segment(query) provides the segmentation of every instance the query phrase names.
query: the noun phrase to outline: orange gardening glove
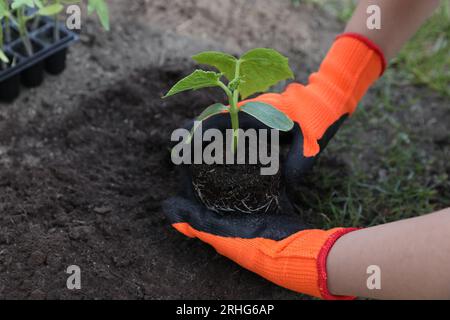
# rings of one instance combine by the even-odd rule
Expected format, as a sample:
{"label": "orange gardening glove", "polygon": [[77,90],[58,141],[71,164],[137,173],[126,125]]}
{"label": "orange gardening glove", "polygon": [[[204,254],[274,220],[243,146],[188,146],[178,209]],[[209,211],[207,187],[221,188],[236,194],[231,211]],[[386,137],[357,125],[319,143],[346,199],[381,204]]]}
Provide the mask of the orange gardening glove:
{"label": "orange gardening glove", "polygon": [[358,103],[372,84],[378,79],[385,69],[386,63],[384,56],[380,49],[368,39],[358,34],[348,33],[338,36],[321,65],[319,71],[310,76],[308,85],[293,83],[281,94],[270,93],[259,96],[253,99],[241,102],[241,105],[251,101],[263,102],[272,105],[283,112],[297,124],[292,131],[294,135],[286,165],[285,174],[288,183],[297,184],[304,173],[310,170],[318,156],[328,143],[345,119],[355,111]]}
{"label": "orange gardening glove", "polygon": [[264,214],[258,215],[234,213],[223,215],[210,211],[198,203],[194,197],[186,194],[182,197],[175,197],[168,200],[164,203],[163,210],[174,228],[190,238],[197,238],[214,247],[217,252],[253,272],[276,284],[294,291],[325,299],[350,299],[354,297],[334,296],[328,291],[326,263],[328,254],[334,244],[343,234],[356,230],[352,228],[338,228],[326,231],[320,230],[308,230],[296,215]]}
{"label": "orange gardening glove", "polygon": [[[328,254],[336,241],[345,234],[356,230],[349,228],[338,228],[326,231],[308,229],[295,215],[281,214],[246,215],[235,213],[221,215],[208,210],[198,202],[193,193],[192,186],[187,185],[180,196],[169,199],[164,204],[164,211],[173,227],[188,237],[197,238],[213,246],[217,251],[240,265],[281,286],[295,291],[326,299],[351,299],[352,297],[333,296],[328,290],[326,263]],[[291,84],[283,94],[265,94],[252,100],[268,103],[282,111],[297,123],[284,175],[287,180],[308,170],[346,117],[354,112],[357,104],[372,83],[382,74],[385,64],[382,53],[368,40],[355,34],[347,34],[338,37],[321,66],[319,71],[311,76],[309,85]]]}

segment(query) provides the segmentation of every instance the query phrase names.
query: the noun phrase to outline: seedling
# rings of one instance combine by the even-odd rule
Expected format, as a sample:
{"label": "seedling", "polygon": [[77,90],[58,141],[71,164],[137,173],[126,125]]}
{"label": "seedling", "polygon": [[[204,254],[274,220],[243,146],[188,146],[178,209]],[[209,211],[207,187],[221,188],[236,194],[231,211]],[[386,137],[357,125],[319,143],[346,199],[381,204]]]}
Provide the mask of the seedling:
{"label": "seedling", "polygon": [[[8,19],[10,14],[8,8],[8,3],[4,0],[0,0],[0,63],[1,69],[5,68],[5,66],[9,61],[9,60],[4,51],[4,46],[5,36],[7,41],[10,36],[10,31],[8,31],[9,26],[4,28],[4,23],[10,23],[6,20]],[[4,33],[9,34],[9,36],[5,35],[6,34]]]}
{"label": "seedling", "polygon": [[[9,0],[0,0],[0,22],[3,22],[3,25],[0,24],[0,28],[2,28],[2,41],[6,40],[7,42],[11,41],[11,37],[10,20],[11,14],[9,10]],[[2,46],[3,48],[3,43]]]}
{"label": "seedling", "polygon": [[[269,104],[257,102],[250,102],[238,107],[240,100],[245,99],[251,95],[257,93],[266,92],[270,87],[283,80],[294,78],[288,63],[288,59],[273,49],[265,48],[258,48],[249,51],[238,58],[226,53],[212,51],[200,53],[192,57],[197,63],[212,66],[220,72],[207,71],[198,69],[188,76],[177,82],[163,98],[171,96],[184,91],[193,90],[210,87],[221,87],[228,98],[228,107],[221,103],[214,104],[205,109],[197,118],[197,125],[191,130],[191,136],[201,122],[220,113],[229,112],[233,131],[233,150],[237,149],[239,122],[238,112],[245,112],[271,128],[283,131],[288,131],[292,129],[294,123],[285,114]],[[223,82],[223,78],[227,79],[227,83]]]}
{"label": "seedling", "polygon": [[[7,62],[7,57],[4,51],[4,41],[11,42],[11,25],[15,25],[19,29],[19,33],[26,51],[26,54],[31,57],[33,54],[33,47],[28,35],[29,28],[34,30],[38,27],[42,16],[50,16],[54,18],[54,26],[53,39],[55,43],[60,40],[59,15],[64,9],[64,5],[71,4],[82,3],[82,0],[0,0],[0,60],[5,63]],[[96,13],[104,29],[109,31],[110,27],[109,14],[108,6],[104,0],[88,0],[88,14]],[[28,25],[30,20],[34,20],[30,28]]]}
{"label": "seedling", "polygon": [[110,29],[109,11],[107,3],[103,0],[89,0],[88,3],[88,14],[92,14],[95,13],[98,17],[103,28],[107,31],[111,30]]}
{"label": "seedling", "polygon": [[[28,22],[34,19],[39,16],[52,16],[56,15],[63,10],[63,6],[60,4],[54,4],[44,5],[41,0],[13,0],[11,4],[11,9],[15,11],[15,22],[18,27],[20,36],[25,47],[26,53],[30,58],[33,54],[33,48],[32,44],[28,35]],[[31,9],[36,9],[36,10],[30,13]]]}
{"label": "seedling", "polygon": [[[66,5],[84,3],[84,0],[0,0],[0,101],[12,101],[19,95],[21,83],[27,87],[35,87],[41,84],[43,80],[44,70],[53,75],[60,74],[66,67],[67,50],[70,44],[77,40],[77,34],[61,25],[60,16]],[[109,11],[105,0],[86,0],[88,12],[97,14],[103,27],[109,30]]]}
{"label": "seedling", "polygon": [[[82,0],[41,0],[39,1],[35,1],[38,7],[47,6],[50,4],[57,6],[62,9],[60,11],[55,13],[53,16],[55,28],[53,30],[53,41],[57,43],[60,39],[60,30],[59,26],[60,22],[60,13],[63,9],[65,5],[75,4],[79,4],[83,2]],[[108,6],[105,0],[88,0],[88,14],[96,13],[99,18],[101,24],[103,28],[107,31],[110,29],[109,12]],[[34,21],[32,29],[36,29],[39,25],[40,21],[40,15]]]}
{"label": "seedling", "polygon": [[[96,13],[99,18],[101,24],[103,28],[107,31],[110,29],[109,12],[108,6],[105,0],[88,0],[88,14]],[[44,2],[51,2],[53,6],[57,6],[61,8],[61,12],[65,5],[82,3],[82,0],[44,0]],[[53,15],[54,19],[54,23],[55,25],[53,37],[55,42],[60,41],[60,33],[59,22],[60,24],[59,16],[60,10]]]}
{"label": "seedling", "polygon": [[29,18],[26,11],[27,7],[32,9],[34,6],[34,0],[13,0],[11,5],[11,9],[15,11],[16,24],[18,25],[19,33],[28,56],[33,56],[33,47],[28,35],[27,26],[27,22]]}
{"label": "seedling", "polygon": [[0,13],[0,70],[5,69],[7,68],[7,64],[10,62],[9,59],[4,51],[4,32],[2,24],[2,20],[1,11]]}
{"label": "seedling", "polygon": [[38,9],[38,11],[33,23],[32,30],[37,29],[41,20],[41,16],[52,16],[54,20],[54,27],[53,31],[54,43],[60,40],[59,16],[59,14],[64,10],[64,4],[73,2],[69,1],[55,0],[54,1],[48,0],[34,0],[35,4]]}
{"label": "seedling", "polygon": [[[71,4],[81,3],[83,0],[12,0],[10,7],[8,0],[0,0],[0,16],[2,11],[5,17],[6,39],[10,41],[10,21],[14,23],[18,27],[20,36],[25,47],[26,53],[30,58],[33,54],[33,47],[28,35],[29,21],[34,20],[31,29],[37,29],[41,16],[50,16],[54,18],[53,40],[57,43],[60,39],[59,16],[64,9],[64,5]],[[107,4],[104,0],[88,0],[88,13],[91,14],[95,12],[98,16],[102,25],[105,30],[109,30],[109,12]],[[11,14],[9,7],[15,14]]]}

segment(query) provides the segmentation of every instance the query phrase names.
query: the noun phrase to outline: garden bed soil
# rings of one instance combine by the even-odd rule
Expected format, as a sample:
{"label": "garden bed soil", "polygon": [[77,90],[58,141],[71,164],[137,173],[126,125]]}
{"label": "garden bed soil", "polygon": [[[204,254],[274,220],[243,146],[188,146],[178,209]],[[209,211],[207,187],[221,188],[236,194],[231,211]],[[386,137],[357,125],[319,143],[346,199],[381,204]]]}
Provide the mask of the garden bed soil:
{"label": "garden bed soil", "polygon": [[[288,298],[296,295],[273,285],[221,258],[210,248],[194,241],[188,241],[171,228],[161,209],[161,202],[177,192],[180,180],[170,159],[170,134],[205,105],[212,103],[214,98],[208,93],[198,93],[177,97],[161,102],[160,95],[187,70],[181,70],[176,66],[168,66],[161,69],[143,69],[132,74],[96,95],[81,100],[77,109],[60,119],[43,118],[38,132],[35,127],[2,129],[2,141],[14,138],[46,142],[28,152],[26,147],[9,151],[15,160],[0,171],[1,206],[0,251],[0,296],[12,298],[147,298],[232,298],[247,290],[245,298],[258,298],[271,297]],[[67,291],[65,269],[70,265],[79,265],[82,271],[82,291]],[[254,289],[249,294],[248,285]]]}

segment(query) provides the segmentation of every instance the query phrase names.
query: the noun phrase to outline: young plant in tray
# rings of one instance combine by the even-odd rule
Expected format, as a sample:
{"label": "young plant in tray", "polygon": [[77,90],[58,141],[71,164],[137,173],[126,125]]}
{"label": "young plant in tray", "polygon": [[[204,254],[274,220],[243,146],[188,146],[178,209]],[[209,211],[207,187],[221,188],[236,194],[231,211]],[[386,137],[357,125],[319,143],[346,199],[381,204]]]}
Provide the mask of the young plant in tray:
{"label": "young plant in tray", "polygon": [[[18,28],[20,37],[24,47],[24,54],[29,57],[33,56],[34,52],[34,48],[29,36],[29,31],[33,31],[37,29],[43,16],[53,17],[54,21],[53,36],[53,43],[57,43],[60,39],[60,22],[59,20],[60,14],[64,9],[65,5],[82,3],[82,0],[0,0],[0,18],[3,22],[0,26],[0,60],[5,61],[6,56],[3,49],[3,42],[13,42],[11,30],[11,26],[14,25]],[[110,29],[109,12],[108,6],[105,0],[87,0],[88,14],[96,13],[104,29],[108,31]]]}
{"label": "young plant in tray", "polygon": [[10,23],[11,16],[10,7],[10,1],[8,0],[0,0],[0,20],[2,21],[2,25],[0,25],[2,29],[3,42],[10,42],[12,39]]}
{"label": "young plant in tray", "polygon": [[[239,58],[225,53],[212,51],[199,53],[191,58],[199,64],[212,66],[220,72],[197,70],[174,85],[164,97],[165,98],[184,91],[212,87],[221,87],[228,98],[228,106],[221,103],[214,104],[205,109],[196,119],[200,122],[220,113],[229,112],[234,135],[233,144],[233,150],[237,150],[239,122],[238,112],[245,112],[271,128],[283,131],[288,131],[292,129],[293,123],[285,114],[268,104],[257,102],[250,102],[238,107],[239,102],[253,94],[267,91],[270,87],[283,80],[294,77],[288,63],[288,59],[273,49],[265,48],[258,48],[249,51]],[[195,126],[192,132],[196,130]]]}
{"label": "young plant in tray", "polygon": [[7,8],[5,0],[0,0],[0,65],[0,70],[5,68],[5,65],[10,62],[9,61],[8,57],[7,57],[4,49],[5,37],[5,33],[4,28],[3,26],[6,19],[5,19],[9,14],[8,8]]}
{"label": "young plant in tray", "polygon": [[110,29],[109,11],[108,6],[105,0],[88,0],[88,14],[92,14],[95,13],[98,17],[103,28],[107,31],[111,30]]}
{"label": "young plant in tray", "polygon": [[[77,40],[77,35],[63,26],[61,16],[66,5],[74,5],[86,3],[82,0],[0,0],[0,100],[9,102],[14,100],[19,95],[21,84],[27,87],[35,87],[40,85],[44,78],[44,69],[48,74],[57,75],[64,71],[66,66],[67,51],[70,44]],[[105,0],[86,0],[88,14],[96,13],[104,29],[109,30],[109,11]]]}
{"label": "young plant in tray", "polygon": [[[90,15],[96,13],[98,17],[103,28],[108,32],[110,28],[109,13],[109,9],[107,4],[105,0],[88,0],[87,3],[88,14]],[[82,0],[43,0],[47,3],[50,3],[54,6],[60,6],[62,11],[65,5],[74,4],[79,4],[83,2]],[[56,12],[53,16],[55,28],[53,30],[53,41],[56,42],[60,40],[60,27],[59,29],[60,21],[60,12]]]}
{"label": "young plant in tray", "polygon": [[[57,12],[53,15],[54,25],[53,34],[52,36],[53,42],[58,42],[61,36],[60,29],[60,13],[66,5],[77,4],[83,3],[83,0],[35,0],[36,6],[40,8],[51,5],[57,7],[61,8],[61,11]],[[88,14],[96,13],[99,18],[101,24],[103,28],[108,32],[110,28],[109,13],[109,9],[107,4],[105,0],[88,0],[87,3]],[[35,20],[32,27],[33,30],[37,29],[41,20],[39,16]]]}
{"label": "young plant in tray", "polygon": [[11,62],[7,56],[4,47],[6,42],[11,42],[11,30],[10,23],[11,17],[10,4],[8,0],[0,0],[0,60],[1,66],[0,70],[6,69]]}
{"label": "young plant in tray", "polygon": [[[53,36],[53,42],[55,43],[59,41],[61,36],[60,31],[60,14],[64,9],[65,5],[82,3],[82,0],[13,0],[10,8],[16,12],[15,18],[15,22],[18,26],[20,35],[23,40],[24,45],[29,56],[33,55],[33,48],[28,36],[28,28],[35,29],[38,27],[42,16],[46,16],[53,17],[54,21]],[[96,13],[97,14],[104,29],[108,31],[110,27],[109,20],[109,10],[105,0],[88,0],[88,14]],[[35,20],[30,27],[28,25],[31,20]]]}
{"label": "young plant in tray", "polygon": [[34,30],[38,28],[41,21],[41,16],[50,16],[54,18],[54,27],[53,32],[54,42],[60,41],[59,20],[59,14],[63,11],[64,7],[64,1],[60,1],[58,0],[54,1],[48,0],[34,0],[36,7],[38,11],[34,20],[31,28]]}
{"label": "young plant in tray", "polygon": [[1,25],[1,20],[0,23],[0,63],[2,64],[0,69],[3,69],[8,62],[9,64],[9,59],[6,55],[3,48],[4,44],[3,31],[3,29]]}
{"label": "young plant in tray", "polygon": [[44,2],[37,0],[13,0],[11,4],[11,9],[15,12],[15,16],[14,20],[18,27],[20,36],[22,40],[27,55],[30,57],[34,54],[34,49],[28,34],[28,23],[34,19],[40,16],[54,16],[58,14],[63,10],[63,6],[60,4],[52,4],[44,5]]}

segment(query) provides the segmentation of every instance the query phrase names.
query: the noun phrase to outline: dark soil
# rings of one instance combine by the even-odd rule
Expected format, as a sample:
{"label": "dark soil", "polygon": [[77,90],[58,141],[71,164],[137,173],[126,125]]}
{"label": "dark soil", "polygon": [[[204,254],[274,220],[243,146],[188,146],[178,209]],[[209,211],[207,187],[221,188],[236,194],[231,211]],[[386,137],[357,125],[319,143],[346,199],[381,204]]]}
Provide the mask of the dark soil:
{"label": "dark soil", "polygon": [[[0,250],[0,296],[6,298],[182,298],[233,298],[241,290],[247,291],[246,297],[260,298],[277,296],[286,298],[294,295],[242,270],[226,259],[217,259],[217,254],[212,249],[197,242],[185,241],[183,236],[171,229],[160,208],[162,201],[176,193],[179,188],[179,179],[170,160],[170,133],[192,117],[214,98],[205,93],[192,93],[161,102],[160,95],[185,72],[169,66],[161,70],[147,69],[141,70],[92,97],[84,99],[78,109],[59,119],[46,119],[38,116],[32,126],[22,127],[11,123],[0,130],[1,142],[26,136],[33,140],[44,142],[25,154],[29,146],[19,145],[10,154],[14,162],[0,171]],[[68,291],[65,284],[67,276],[63,271],[70,265],[79,265],[82,273],[82,291]],[[234,282],[232,286],[222,284]]]}
{"label": "dark soil", "polygon": [[250,214],[276,213],[279,209],[279,204],[280,190],[282,190],[281,179],[281,173],[280,169],[276,175],[261,175],[261,165],[216,165],[193,165],[191,168],[194,189],[200,201],[208,208],[216,212],[228,214],[235,212]]}

